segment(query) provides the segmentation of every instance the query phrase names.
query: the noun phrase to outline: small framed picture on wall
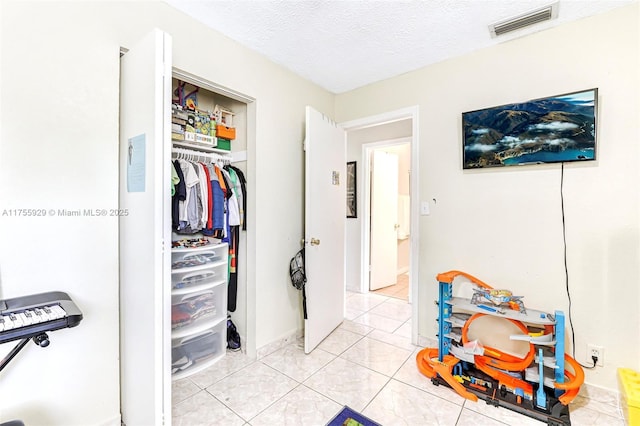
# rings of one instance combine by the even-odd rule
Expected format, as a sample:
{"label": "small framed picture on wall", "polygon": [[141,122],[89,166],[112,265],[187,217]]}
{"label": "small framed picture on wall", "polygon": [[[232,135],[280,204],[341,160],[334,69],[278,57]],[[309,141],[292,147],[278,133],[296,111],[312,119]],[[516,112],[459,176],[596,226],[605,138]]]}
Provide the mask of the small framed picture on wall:
{"label": "small framed picture on wall", "polygon": [[356,170],[356,161],[347,162],[346,175],[346,218],[357,218],[357,211]]}

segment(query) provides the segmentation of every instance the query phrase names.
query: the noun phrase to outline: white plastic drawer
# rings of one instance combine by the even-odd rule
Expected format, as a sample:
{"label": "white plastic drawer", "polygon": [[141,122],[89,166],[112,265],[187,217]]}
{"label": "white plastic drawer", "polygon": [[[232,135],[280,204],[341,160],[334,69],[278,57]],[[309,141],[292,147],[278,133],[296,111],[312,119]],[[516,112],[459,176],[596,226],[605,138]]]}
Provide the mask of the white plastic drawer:
{"label": "white plastic drawer", "polygon": [[180,269],[172,271],[172,286],[174,293],[178,292],[195,291],[207,288],[222,283],[226,283],[228,272],[227,267],[227,263],[222,261],[212,265],[206,265],[199,267]]}
{"label": "white plastic drawer", "polygon": [[174,331],[174,337],[180,330],[180,334],[196,332],[208,324],[211,324],[223,319],[226,314],[225,297],[224,293],[227,289],[225,285],[219,285],[207,291],[181,295],[176,295],[172,296],[172,328]]}
{"label": "white plastic drawer", "polygon": [[174,376],[184,377],[200,367],[223,355],[226,347],[226,321],[222,321],[216,325],[206,330],[201,333],[181,338],[177,338],[172,339],[172,373]]}
{"label": "white plastic drawer", "polygon": [[172,249],[172,269],[179,269],[207,265],[227,260],[228,253],[226,244],[218,244],[216,245],[210,245],[194,248],[180,248]]}

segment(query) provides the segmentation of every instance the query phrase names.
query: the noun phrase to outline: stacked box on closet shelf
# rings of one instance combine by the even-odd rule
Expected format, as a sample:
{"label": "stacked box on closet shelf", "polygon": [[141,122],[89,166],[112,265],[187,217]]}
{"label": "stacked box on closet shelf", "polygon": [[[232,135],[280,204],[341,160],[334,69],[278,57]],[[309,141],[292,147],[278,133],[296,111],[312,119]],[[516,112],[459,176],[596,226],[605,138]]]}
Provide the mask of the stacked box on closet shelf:
{"label": "stacked box on closet shelf", "polygon": [[218,139],[217,149],[231,150],[231,140],[235,139],[236,135],[235,128],[233,125],[233,119],[234,113],[227,108],[217,105],[216,105],[213,113],[216,123],[216,131]]}
{"label": "stacked box on closet shelf", "polygon": [[195,109],[188,109],[176,104],[172,104],[172,140],[192,143],[208,147],[216,147],[217,143],[216,136],[216,124],[212,113]]}
{"label": "stacked box on closet shelf", "polygon": [[186,112],[179,106],[173,103],[172,108],[172,140],[181,141],[185,141],[185,130],[187,122],[188,117]]}

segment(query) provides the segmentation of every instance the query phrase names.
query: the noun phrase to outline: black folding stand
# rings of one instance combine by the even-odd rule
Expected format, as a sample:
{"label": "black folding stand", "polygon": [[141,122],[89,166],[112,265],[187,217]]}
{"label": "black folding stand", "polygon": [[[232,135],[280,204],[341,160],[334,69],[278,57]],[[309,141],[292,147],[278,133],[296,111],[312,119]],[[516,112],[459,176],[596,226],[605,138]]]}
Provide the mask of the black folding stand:
{"label": "black folding stand", "polygon": [[37,335],[32,337],[22,339],[7,355],[0,363],[0,371],[2,371],[17,354],[25,347],[29,340],[33,339],[34,343],[41,347],[45,347],[49,345],[49,339],[46,333],[41,333]]}

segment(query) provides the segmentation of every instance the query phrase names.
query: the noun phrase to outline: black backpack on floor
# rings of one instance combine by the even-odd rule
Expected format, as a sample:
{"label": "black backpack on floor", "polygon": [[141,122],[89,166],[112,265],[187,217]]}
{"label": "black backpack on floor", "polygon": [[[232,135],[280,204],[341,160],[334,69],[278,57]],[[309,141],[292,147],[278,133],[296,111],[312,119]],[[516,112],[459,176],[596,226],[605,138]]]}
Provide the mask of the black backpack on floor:
{"label": "black backpack on floor", "polygon": [[241,341],[239,333],[238,333],[235,325],[232,321],[229,314],[227,317],[227,348],[232,351],[237,351],[241,349]]}

